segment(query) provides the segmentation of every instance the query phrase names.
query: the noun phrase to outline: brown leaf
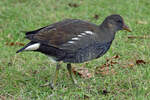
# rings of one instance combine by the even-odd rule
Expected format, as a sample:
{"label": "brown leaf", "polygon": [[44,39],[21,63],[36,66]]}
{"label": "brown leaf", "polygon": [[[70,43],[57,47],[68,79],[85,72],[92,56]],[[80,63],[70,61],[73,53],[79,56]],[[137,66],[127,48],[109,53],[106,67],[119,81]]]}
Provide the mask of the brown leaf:
{"label": "brown leaf", "polygon": [[19,42],[16,42],[16,45],[20,46],[24,46],[24,44]]}
{"label": "brown leaf", "polygon": [[89,78],[93,77],[93,74],[89,72],[87,68],[79,67],[81,68],[74,67],[73,66],[72,71],[75,75],[78,75],[83,78]]}
{"label": "brown leaf", "polygon": [[96,74],[97,74],[101,73],[99,74],[103,75],[116,74],[115,70],[112,68],[110,67],[112,67],[116,64],[118,64],[118,62],[114,60],[116,60],[121,57],[118,55],[116,55],[114,56],[105,60],[107,61],[101,66],[96,68]]}
{"label": "brown leaf", "polygon": [[69,3],[68,6],[71,7],[76,7],[74,8],[79,7],[79,5],[75,3]]}
{"label": "brown leaf", "polygon": [[99,71],[96,72],[96,74],[100,74],[99,73],[103,76],[112,74],[116,74],[115,70],[111,68],[111,69],[108,67],[102,67],[104,68],[100,68]]}
{"label": "brown leaf", "polygon": [[14,43],[12,42],[11,41],[10,46],[14,46]]}
{"label": "brown leaf", "polygon": [[99,15],[95,14],[94,16],[94,20],[95,18],[97,20],[99,17]]}
{"label": "brown leaf", "polygon": [[150,36],[142,35],[144,36],[128,36],[129,39],[143,39],[150,38]]}
{"label": "brown leaf", "polygon": [[142,64],[146,64],[147,63],[143,60],[136,60],[136,64],[138,65]]}
{"label": "brown leaf", "polygon": [[110,58],[105,59],[107,60],[107,62],[120,58],[120,56],[118,54]]}
{"label": "brown leaf", "polygon": [[8,42],[4,45],[11,46],[24,46],[24,44],[19,42],[14,43],[16,42],[12,42],[8,43]]}
{"label": "brown leaf", "polygon": [[121,64],[121,67],[126,68],[132,68],[137,65],[144,64],[148,63],[146,62],[145,61],[140,59],[141,60],[136,60],[132,61],[134,60],[130,61],[126,61],[126,63],[122,66]]}

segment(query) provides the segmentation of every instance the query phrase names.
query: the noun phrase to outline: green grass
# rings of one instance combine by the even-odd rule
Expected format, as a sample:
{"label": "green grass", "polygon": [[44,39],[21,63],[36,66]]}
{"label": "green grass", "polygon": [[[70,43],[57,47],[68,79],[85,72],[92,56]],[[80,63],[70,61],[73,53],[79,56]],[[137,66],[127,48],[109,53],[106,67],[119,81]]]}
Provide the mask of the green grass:
{"label": "green grass", "polygon": [[[0,99],[6,100],[10,99],[19,100],[28,100],[32,99],[41,100],[47,99],[54,100],[150,100],[150,64],[149,66],[150,57],[150,38],[142,39],[129,39],[126,37],[130,35],[137,36],[142,36],[144,35],[149,36],[150,30],[150,16],[149,12],[150,6],[150,0],[73,0],[75,1],[67,0],[2,0],[0,2],[0,70]],[[105,17],[109,15],[115,13],[119,14],[123,16],[127,25],[132,29],[131,33],[121,31],[116,34],[116,38],[107,54],[100,58],[90,62],[85,66],[93,73],[96,67],[100,67],[106,62],[106,58],[110,58],[117,54],[121,56],[117,60],[118,64],[115,64],[112,68],[115,70],[116,74],[111,73],[107,75],[95,74],[93,78],[88,79],[80,78],[79,76],[75,76],[81,88],[74,86],[69,78],[68,73],[65,67],[65,64],[63,64],[59,75],[58,84],[55,90],[52,90],[48,87],[39,87],[46,82],[51,80],[54,73],[55,68],[55,64],[52,64],[43,54],[30,52],[25,52],[18,54],[15,53],[21,46],[12,45],[14,46],[5,45],[8,43],[15,42],[28,43],[29,41],[24,38],[25,34],[20,31],[27,31],[32,30],[48,25],[66,18],[76,18],[89,21],[94,23],[99,24],[103,21]],[[148,63],[141,65],[135,65],[132,67],[130,67],[129,63],[134,63],[138,59],[142,59]],[[68,4],[72,2],[78,4],[78,7],[69,7]],[[99,17],[97,20],[93,18],[96,13]],[[146,24],[138,24],[138,21],[146,22]],[[73,66],[81,66],[84,64],[77,64]],[[105,89],[108,93],[104,94]]]}

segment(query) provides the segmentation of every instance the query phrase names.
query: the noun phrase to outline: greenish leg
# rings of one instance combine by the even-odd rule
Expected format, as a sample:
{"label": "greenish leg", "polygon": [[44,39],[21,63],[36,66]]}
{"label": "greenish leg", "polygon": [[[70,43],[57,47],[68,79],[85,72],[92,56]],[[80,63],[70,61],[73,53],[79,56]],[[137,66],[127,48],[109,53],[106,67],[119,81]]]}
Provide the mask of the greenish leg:
{"label": "greenish leg", "polygon": [[43,85],[41,85],[41,87],[48,86],[49,86],[53,89],[56,84],[57,79],[58,77],[60,66],[60,64],[58,62],[56,66],[55,76],[53,78],[52,82],[47,83]]}
{"label": "greenish leg", "polygon": [[60,66],[59,62],[58,64],[57,62],[56,68],[55,75],[52,81],[52,85],[55,86],[56,84],[57,79],[58,77]]}
{"label": "greenish leg", "polygon": [[77,84],[77,82],[73,77],[72,72],[72,68],[71,64],[67,64],[67,68],[71,79],[74,84]]}

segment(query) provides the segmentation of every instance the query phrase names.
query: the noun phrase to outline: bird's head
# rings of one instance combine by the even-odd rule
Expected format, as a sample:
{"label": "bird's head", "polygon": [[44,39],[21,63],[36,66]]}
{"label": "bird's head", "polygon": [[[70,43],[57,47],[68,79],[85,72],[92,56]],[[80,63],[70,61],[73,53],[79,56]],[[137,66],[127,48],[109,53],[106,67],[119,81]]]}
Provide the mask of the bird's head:
{"label": "bird's head", "polygon": [[131,31],[127,25],[125,24],[123,19],[120,15],[114,14],[115,15],[111,15],[107,17],[106,18],[103,23],[107,25],[109,29],[110,29],[116,32],[117,31],[122,30],[126,30],[130,32],[131,32]]}

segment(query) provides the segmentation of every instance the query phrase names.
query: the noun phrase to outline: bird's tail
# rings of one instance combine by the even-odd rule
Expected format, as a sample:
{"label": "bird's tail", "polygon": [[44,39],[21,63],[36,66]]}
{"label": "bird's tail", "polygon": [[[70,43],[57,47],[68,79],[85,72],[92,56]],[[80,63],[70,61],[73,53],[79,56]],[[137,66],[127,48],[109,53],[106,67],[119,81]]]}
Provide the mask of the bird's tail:
{"label": "bird's tail", "polygon": [[28,50],[32,51],[33,50],[37,50],[39,48],[40,44],[41,43],[37,43],[30,41],[32,42],[30,42],[22,48],[20,49],[15,53],[17,53],[21,52],[25,50],[25,51]]}
{"label": "bird's tail", "polygon": [[24,47],[22,48],[15,52],[17,53],[21,52],[27,47]]}
{"label": "bird's tail", "polygon": [[22,48],[15,52],[18,53],[24,51],[30,44],[31,46],[31,42],[29,43]]}

